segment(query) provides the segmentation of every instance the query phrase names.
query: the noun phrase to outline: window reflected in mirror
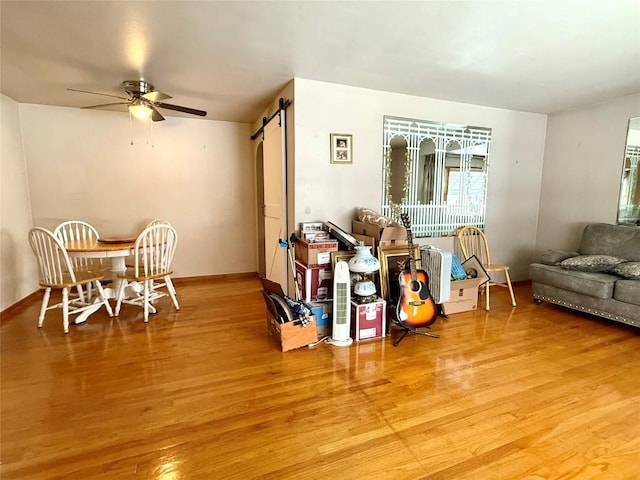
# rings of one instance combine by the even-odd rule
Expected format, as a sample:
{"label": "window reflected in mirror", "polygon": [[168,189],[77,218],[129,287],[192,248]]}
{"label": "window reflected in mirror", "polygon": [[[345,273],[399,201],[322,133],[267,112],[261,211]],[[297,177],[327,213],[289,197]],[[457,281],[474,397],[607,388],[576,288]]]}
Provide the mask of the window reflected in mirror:
{"label": "window reflected in mirror", "polygon": [[411,221],[413,234],[417,237],[442,236],[448,235],[460,226],[471,225],[484,229],[485,217],[488,165],[491,139],[491,129],[486,128],[384,116],[383,214],[399,220],[401,212],[408,214]]}
{"label": "window reflected in mirror", "polygon": [[620,191],[617,220],[617,224],[635,224],[640,225],[640,175],[639,171],[640,155],[640,116],[629,120],[627,132],[625,152]]}

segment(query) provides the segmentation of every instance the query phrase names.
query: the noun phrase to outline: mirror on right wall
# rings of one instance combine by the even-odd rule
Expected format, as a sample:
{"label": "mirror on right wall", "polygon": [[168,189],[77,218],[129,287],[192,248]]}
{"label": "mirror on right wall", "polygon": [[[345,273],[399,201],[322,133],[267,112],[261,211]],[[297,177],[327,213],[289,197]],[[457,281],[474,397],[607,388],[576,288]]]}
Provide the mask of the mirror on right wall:
{"label": "mirror on right wall", "polygon": [[640,117],[630,118],[628,126],[619,200],[617,220],[617,224],[629,224],[640,225],[640,174],[639,170],[640,156]]}

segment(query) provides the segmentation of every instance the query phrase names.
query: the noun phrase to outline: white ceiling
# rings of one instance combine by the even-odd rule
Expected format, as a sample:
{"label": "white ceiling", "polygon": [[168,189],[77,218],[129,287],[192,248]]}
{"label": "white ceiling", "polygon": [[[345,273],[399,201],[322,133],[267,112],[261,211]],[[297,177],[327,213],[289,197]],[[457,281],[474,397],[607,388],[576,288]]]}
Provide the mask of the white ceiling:
{"label": "white ceiling", "polygon": [[[0,1],[1,36],[0,91],[18,102],[78,107],[118,100],[65,90],[71,88],[121,95],[120,82],[143,78],[174,98],[169,103],[207,110],[209,119],[245,122],[255,122],[288,81],[296,77],[447,100],[541,113],[568,109],[640,92],[640,0],[366,1],[71,1]],[[177,115],[169,110],[162,110],[163,116]]]}

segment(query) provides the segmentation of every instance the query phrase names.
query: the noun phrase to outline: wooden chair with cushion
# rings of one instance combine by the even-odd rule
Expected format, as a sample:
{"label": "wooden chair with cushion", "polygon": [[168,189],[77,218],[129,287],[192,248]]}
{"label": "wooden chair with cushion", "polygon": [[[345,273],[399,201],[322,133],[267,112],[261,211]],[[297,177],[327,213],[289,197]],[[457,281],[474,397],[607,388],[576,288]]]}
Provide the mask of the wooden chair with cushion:
{"label": "wooden chair with cushion", "polygon": [[486,271],[491,277],[491,273],[500,272],[504,274],[506,281],[502,282],[491,280],[485,284],[486,306],[486,310],[490,310],[490,286],[499,286],[508,288],[510,293],[512,306],[516,307],[516,302],[509,274],[509,266],[503,265],[495,265],[491,264],[490,251],[488,241],[483,231],[477,227],[469,226],[464,226],[459,229],[457,233],[457,240],[463,256],[465,260],[475,255]]}
{"label": "wooden chair with cushion", "polygon": [[[62,308],[63,314],[63,329],[66,334],[69,330],[69,315],[85,313],[85,317],[104,305],[109,315],[113,317],[113,312],[100,282],[104,275],[98,272],[82,271],[76,271],[62,242],[49,230],[35,226],[29,231],[28,236],[31,247],[38,261],[39,273],[39,285],[45,289],[38,322],[38,327],[42,327],[47,309]],[[76,296],[70,291],[75,287],[92,286],[97,289],[98,295],[92,303],[86,302],[80,295]],[[52,289],[60,290],[62,295],[62,301],[54,305],[48,306]]]}
{"label": "wooden chair with cushion", "polygon": [[[143,230],[136,239],[135,248],[134,265],[118,276],[123,279],[117,295],[115,314],[119,315],[122,302],[144,308],[144,321],[148,322],[149,312],[156,309],[151,306],[152,302],[168,294],[177,310],[179,309],[176,292],[171,279],[172,272],[171,265],[176,248],[178,238],[176,230],[169,223],[162,223],[152,225]],[[131,298],[125,298],[125,289],[128,282],[137,282],[142,284],[142,292]],[[165,288],[166,292],[160,291]]]}

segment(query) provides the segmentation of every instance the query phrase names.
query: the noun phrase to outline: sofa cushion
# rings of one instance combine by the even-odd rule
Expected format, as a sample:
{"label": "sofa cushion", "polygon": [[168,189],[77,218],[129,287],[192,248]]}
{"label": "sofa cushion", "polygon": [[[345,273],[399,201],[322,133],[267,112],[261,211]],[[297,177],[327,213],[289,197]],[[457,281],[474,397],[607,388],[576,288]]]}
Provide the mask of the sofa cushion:
{"label": "sofa cushion", "polygon": [[611,298],[613,295],[615,283],[621,279],[617,276],[606,273],[590,272],[584,272],[564,269],[558,266],[551,266],[540,264],[531,264],[529,271],[532,282],[537,282],[578,293],[602,299]]}
{"label": "sofa cushion", "polygon": [[602,223],[595,223],[587,225],[584,229],[580,245],[578,249],[579,253],[585,255],[593,255],[598,254],[615,256],[627,259],[629,261],[640,261],[640,227],[627,225],[614,225]]}
{"label": "sofa cushion", "polygon": [[640,306],[640,280],[618,280],[615,285],[614,298],[619,301],[634,304]]}
{"label": "sofa cushion", "polygon": [[611,269],[611,273],[613,273],[627,279],[640,279],[640,262],[625,262],[617,265]]}
{"label": "sofa cushion", "polygon": [[558,263],[557,265],[565,269],[589,272],[602,272],[607,271],[621,263],[626,262],[626,260],[622,258],[606,255],[579,255],[579,256],[568,258]]}

